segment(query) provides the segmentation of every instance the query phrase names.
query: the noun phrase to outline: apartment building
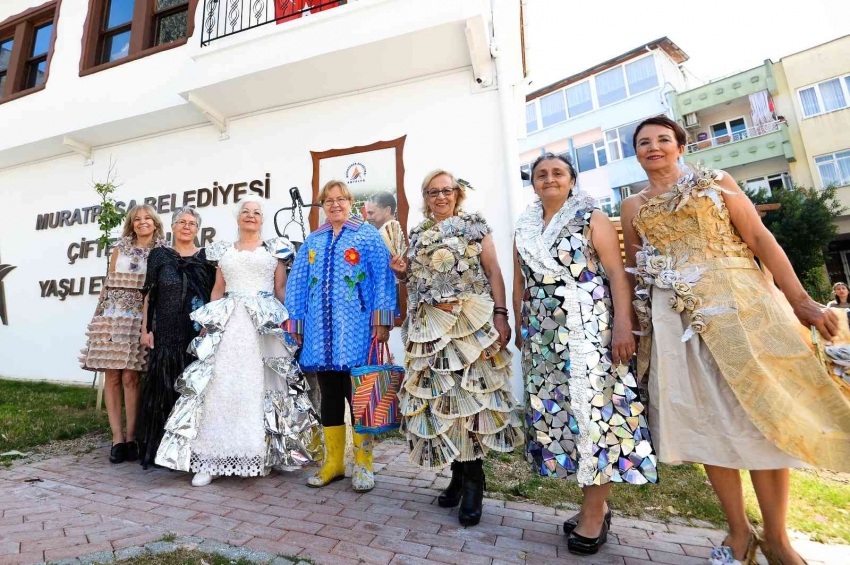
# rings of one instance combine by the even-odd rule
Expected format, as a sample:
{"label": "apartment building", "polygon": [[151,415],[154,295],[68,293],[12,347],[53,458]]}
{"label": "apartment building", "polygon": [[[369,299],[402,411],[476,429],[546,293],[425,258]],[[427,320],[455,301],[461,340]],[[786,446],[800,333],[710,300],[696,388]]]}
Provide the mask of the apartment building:
{"label": "apartment building", "polygon": [[725,170],[737,180],[754,190],[763,189],[767,190],[793,186],[792,166],[797,160],[789,131],[788,118],[777,109],[776,99],[780,94],[775,75],[775,65],[768,60],[763,65],[719,79],[693,89],[677,93],[673,96],[675,116],[689,134],[684,161],[695,164],[699,163],[709,168]]}
{"label": "apartment building", "polygon": [[[10,378],[87,381],[92,376],[78,368],[76,359],[103,282],[106,255],[96,247],[98,200],[91,183],[106,180],[111,167],[117,178],[116,198],[124,210],[133,203],[152,202],[168,227],[173,209],[194,204],[203,217],[199,243],[236,238],[234,203],[247,192],[266,198],[264,237],[275,236],[275,225],[297,242],[303,238],[296,213],[275,211],[291,205],[290,187],[297,187],[308,205],[329,178],[347,179],[357,195],[367,190],[393,190],[397,196],[399,221],[409,229],[422,219],[420,180],[435,167],[448,169],[473,184],[465,208],[483,213],[493,226],[500,262],[508,280],[512,274],[511,226],[522,209],[516,132],[526,90],[521,21],[523,1],[317,0],[4,0],[0,5],[0,301],[0,374]],[[317,228],[320,213],[315,208],[305,210],[306,231]],[[401,355],[399,332],[393,332],[392,348]]]}
{"label": "apartment building", "polygon": [[827,269],[831,282],[850,282],[850,34],[795,54],[783,57],[775,66],[777,82],[781,92],[786,93],[779,108],[789,118],[798,155],[794,175],[798,184],[820,188],[832,185],[836,187],[838,199],[847,210],[838,220],[839,234],[829,247],[827,257]]}
{"label": "apartment building", "polygon": [[667,94],[686,88],[692,80],[682,66],[689,57],[666,36],[533,92],[526,97],[526,138],[519,141],[521,167],[527,172],[533,160],[543,152],[568,155],[577,168],[579,185],[593,196],[601,207],[613,211],[622,198],[645,187],[648,180],[633,154],[632,139],[636,125],[646,117],[663,114],[673,116]]}

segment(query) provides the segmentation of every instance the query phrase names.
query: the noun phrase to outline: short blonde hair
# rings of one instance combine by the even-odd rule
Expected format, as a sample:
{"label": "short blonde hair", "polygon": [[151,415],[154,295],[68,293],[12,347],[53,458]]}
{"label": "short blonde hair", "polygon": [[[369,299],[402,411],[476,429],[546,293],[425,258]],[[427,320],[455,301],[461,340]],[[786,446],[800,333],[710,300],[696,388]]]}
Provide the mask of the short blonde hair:
{"label": "short blonde hair", "polygon": [[149,213],[153,220],[155,227],[153,237],[153,241],[165,238],[164,228],[161,219],[153,206],[146,204],[138,204],[126,212],[123,228],[122,237],[131,237],[133,241],[136,241],[136,235],[133,226],[134,219],[138,213],[144,210]]}
{"label": "short blonde hair", "polygon": [[323,204],[327,197],[330,190],[335,187],[339,187],[342,196],[347,199],[353,204],[354,202],[354,198],[350,190],[344,181],[336,180],[329,180],[322,188],[319,192],[317,199],[319,204]]}
{"label": "short blonde hair", "polygon": [[452,186],[457,192],[455,207],[452,214],[457,214],[466,198],[466,194],[465,187],[458,182],[453,173],[443,169],[436,169],[427,174],[423,180],[421,189],[423,200],[422,210],[424,215],[429,218],[432,214],[425,193],[432,181],[437,177],[443,175],[450,177]]}

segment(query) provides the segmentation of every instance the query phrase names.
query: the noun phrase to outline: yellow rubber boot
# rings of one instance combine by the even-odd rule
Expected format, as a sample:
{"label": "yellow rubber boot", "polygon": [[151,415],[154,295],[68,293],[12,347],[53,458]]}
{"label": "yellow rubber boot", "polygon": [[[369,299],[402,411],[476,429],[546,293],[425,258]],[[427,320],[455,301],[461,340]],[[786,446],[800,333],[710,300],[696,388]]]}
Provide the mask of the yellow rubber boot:
{"label": "yellow rubber boot", "polygon": [[346,433],[346,429],[344,425],[323,428],[325,443],[325,457],[323,465],[315,475],[309,478],[307,483],[309,487],[319,488],[336,481],[343,479],[345,475],[344,453],[345,449]]}
{"label": "yellow rubber boot", "polygon": [[355,464],[352,476],[352,487],[355,492],[369,492],[375,487],[373,468],[373,439],[371,435],[367,434],[360,434],[353,432],[353,438],[355,449]]}

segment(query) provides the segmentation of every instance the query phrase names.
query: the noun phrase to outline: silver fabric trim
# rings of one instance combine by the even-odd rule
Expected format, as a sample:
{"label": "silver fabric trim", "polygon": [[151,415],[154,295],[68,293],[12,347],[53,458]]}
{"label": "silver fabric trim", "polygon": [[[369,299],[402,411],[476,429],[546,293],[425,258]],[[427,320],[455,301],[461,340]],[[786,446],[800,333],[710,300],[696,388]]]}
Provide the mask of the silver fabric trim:
{"label": "silver fabric trim", "polygon": [[551,249],[564,227],[573,219],[580,210],[592,209],[594,205],[594,200],[575,186],[572,193],[561,208],[554,216],[544,230],[543,225],[543,206],[539,200],[527,207],[518,220],[515,232],[515,241],[517,250],[526,262],[535,272],[552,277],[570,277],[568,268],[558,263],[551,255]]}

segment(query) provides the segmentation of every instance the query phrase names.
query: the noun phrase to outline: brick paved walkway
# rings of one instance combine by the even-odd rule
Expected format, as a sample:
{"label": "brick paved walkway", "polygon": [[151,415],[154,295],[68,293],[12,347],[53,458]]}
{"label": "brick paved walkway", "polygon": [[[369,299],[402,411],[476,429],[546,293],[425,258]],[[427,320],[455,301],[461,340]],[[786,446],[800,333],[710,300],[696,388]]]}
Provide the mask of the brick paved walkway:
{"label": "brick paved walkway", "polygon": [[[0,472],[0,565],[65,560],[93,554],[101,556],[154,542],[167,533],[213,540],[268,553],[304,557],[324,565],[417,565],[429,563],[484,565],[532,564],[639,565],[649,564],[706,565],[709,547],[723,539],[723,532],[615,517],[612,534],[602,553],[589,559],[569,555],[559,528],[568,512],[535,505],[487,500],[482,524],[468,530],[459,526],[455,511],[438,507],[434,501],[448,479],[407,465],[405,444],[386,442],[376,448],[377,489],[363,496],[350,490],[350,481],[341,481],[323,489],[309,489],[303,484],[308,470],[253,479],[223,478],[204,488],[191,488],[187,475],[160,470],[143,471],[138,464],[109,465],[107,447],[80,457],[64,456]],[[850,548],[803,542],[795,545],[812,564],[850,564]]]}

